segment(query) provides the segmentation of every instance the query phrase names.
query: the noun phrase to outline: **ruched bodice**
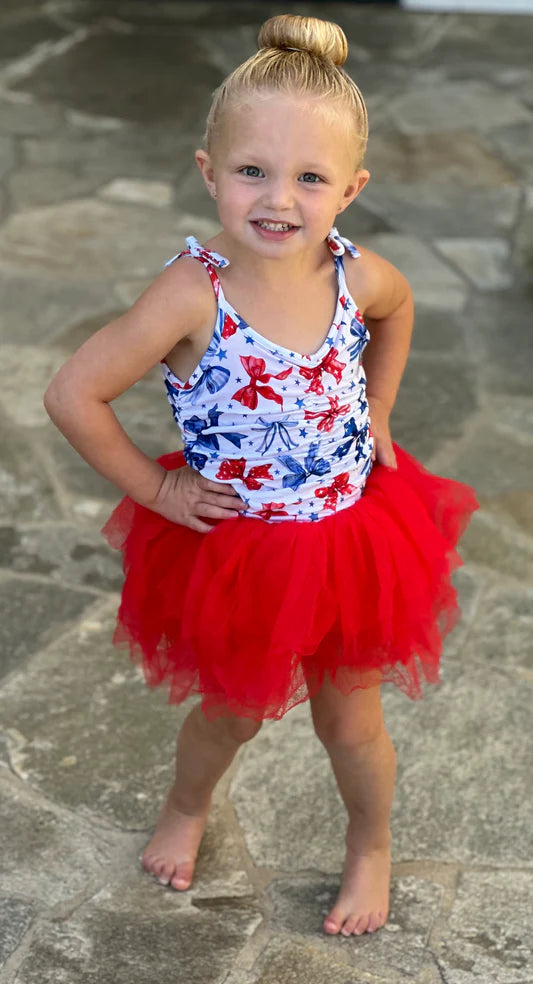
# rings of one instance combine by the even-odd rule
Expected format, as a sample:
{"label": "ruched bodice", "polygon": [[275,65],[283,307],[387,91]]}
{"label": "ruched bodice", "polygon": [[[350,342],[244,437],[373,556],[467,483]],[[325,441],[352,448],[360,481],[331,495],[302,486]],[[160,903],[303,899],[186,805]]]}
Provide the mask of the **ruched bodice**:
{"label": "ruched bodice", "polygon": [[272,343],[246,323],[225,297],[217,271],[230,263],[224,256],[203,248],[193,236],[187,237],[187,249],[168,261],[167,266],[186,254],[197,258],[207,268],[219,307],[211,342],[201,361],[187,381],[180,381],[164,361],[161,367],[172,412],[182,434],[186,462],[211,480],[231,484],[247,503],[246,516],[271,521],[299,520],[315,522],[353,504],[361,495],[371,467],[372,437],[370,432],[365,376],[360,357],[370,337],[360,312],[347,287],[342,256],[347,250],[354,258],[360,255],[355,246],[333,228],[327,238],[337,275],[338,287],[336,311],[326,338],[316,353],[307,356]]}

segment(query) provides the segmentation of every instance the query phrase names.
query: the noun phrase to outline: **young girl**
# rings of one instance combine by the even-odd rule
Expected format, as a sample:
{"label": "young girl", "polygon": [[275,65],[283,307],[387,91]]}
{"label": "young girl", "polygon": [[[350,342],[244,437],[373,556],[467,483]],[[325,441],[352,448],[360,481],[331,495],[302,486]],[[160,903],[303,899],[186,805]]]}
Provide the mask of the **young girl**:
{"label": "young girl", "polygon": [[[259,52],[234,71],[216,91],[208,119],[205,148],[195,153],[207,190],[217,201],[222,231],[203,246],[193,237],[129,311],[93,335],[56,375],[44,399],[52,419],[88,462],[127,493],[103,530],[113,546],[123,548],[126,575],[115,638],[142,660],[148,684],[168,683],[172,702],[202,694],[178,734],[175,780],[142,861],[147,871],[179,891],[189,887],[214,788],[242,743],[255,736],[264,718],[280,718],[294,705],[308,699],[316,733],[327,750],[348,813],[346,865],[338,899],[323,923],[326,933],[358,934],[380,928],[387,920],[390,868],[389,820],[395,776],[395,753],[383,722],[379,685],[391,680],[414,699],[421,696],[421,682],[438,682],[442,639],[459,617],[450,571],[461,562],[454,547],[476,503],[470,488],[431,474],[390,440],[389,419],[407,357],[412,324],[412,298],[406,279],[384,259],[338,235],[333,222],[361,192],[370,177],[362,165],[367,138],[367,116],[361,93],[341,67],[347,55],[346,37],[337,25],[307,17],[277,16],[266,22],[259,35]],[[109,404],[158,362],[185,450],[152,461],[129,440]]]}

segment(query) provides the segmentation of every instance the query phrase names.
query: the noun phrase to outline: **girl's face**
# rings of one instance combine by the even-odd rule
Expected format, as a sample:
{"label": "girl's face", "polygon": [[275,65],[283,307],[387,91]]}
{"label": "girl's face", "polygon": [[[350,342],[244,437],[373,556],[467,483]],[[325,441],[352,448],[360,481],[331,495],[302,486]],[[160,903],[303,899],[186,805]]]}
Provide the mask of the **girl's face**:
{"label": "girl's face", "polygon": [[345,121],[336,116],[320,112],[320,106],[305,99],[275,93],[228,110],[211,157],[203,150],[197,151],[195,157],[210,193],[215,191],[220,219],[226,235],[237,244],[247,247],[265,258],[282,258],[316,246],[325,240],[338,213],[344,210],[366,184],[370,174],[365,170],[353,171],[354,148],[346,133]]}

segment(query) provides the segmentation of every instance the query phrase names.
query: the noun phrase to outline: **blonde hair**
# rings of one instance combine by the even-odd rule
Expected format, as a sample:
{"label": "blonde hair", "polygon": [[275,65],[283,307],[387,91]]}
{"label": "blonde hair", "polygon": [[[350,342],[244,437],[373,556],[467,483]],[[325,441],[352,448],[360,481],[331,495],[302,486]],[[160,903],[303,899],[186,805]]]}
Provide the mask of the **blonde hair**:
{"label": "blonde hair", "polygon": [[210,156],[228,107],[245,103],[250,95],[280,93],[315,98],[319,110],[331,113],[342,109],[349,134],[355,145],[355,169],[360,167],[365,153],[368,136],[368,118],[364,99],[358,87],[342,67],[348,54],[348,46],[345,34],[337,24],[312,17],[285,14],[270,18],[261,27],[258,37],[258,52],[234,70],[214,92],[212,104],[207,118],[204,143]]}

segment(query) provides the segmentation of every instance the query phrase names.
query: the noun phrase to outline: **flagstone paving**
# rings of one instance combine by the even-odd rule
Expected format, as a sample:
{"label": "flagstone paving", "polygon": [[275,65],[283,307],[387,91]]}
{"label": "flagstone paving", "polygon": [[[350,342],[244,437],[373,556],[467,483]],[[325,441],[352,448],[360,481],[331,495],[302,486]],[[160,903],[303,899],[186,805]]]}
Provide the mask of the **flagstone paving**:
{"label": "flagstone paving", "polygon": [[[533,409],[531,319],[533,88],[533,18],[418,13],[359,4],[130,0],[4,0],[0,13],[0,697],[0,984],[330,984],[533,984],[533,828],[531,722],[533,699]],[[327,937],[320,925],[334,898],[343,862],[344,811],[323,749],[313,733],[307,704],[298,706],[244,747],[216,791],[193,886],[186,894],[165,889],[143,873],[138,860],[171,777],[175,734],[192,703],[171,709],[164,694],[146,689],[140,670],[110,644],[122,570],[98,531],[120,495],[77,457],[46,417],[41,398],[48,381],[70,352],[134,300],[191,232],[202,241],[217,230],[215,205],[203,190],[193,159],[213,87],[252,50],[259,25],[270,13],[289,11],[327,15],[344,26],[352,48],[347,66],[367,95],[371,119],[370,186],[339,223],[340,232],[385,254],[411,278],[418,307],[412,353],[394,413],[393,436],[432,470],[475,485],[481,506],[463,540],[464,567],[456,573],[463,620],[446,642],[441,683],[415,704],[393,689],[384,691],[385,716],[398,753],[398,784],[393,813],[394,854],[390,920],[381,932],[358,938]],[[176,448],[176,433],[156,370],[114,404],[135,442],[153,457]]]}

